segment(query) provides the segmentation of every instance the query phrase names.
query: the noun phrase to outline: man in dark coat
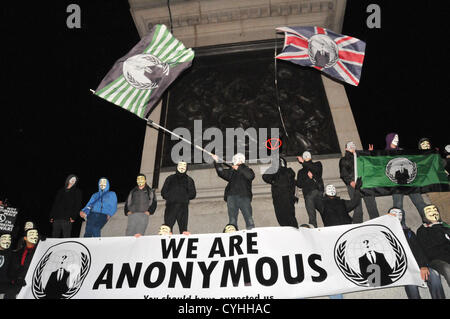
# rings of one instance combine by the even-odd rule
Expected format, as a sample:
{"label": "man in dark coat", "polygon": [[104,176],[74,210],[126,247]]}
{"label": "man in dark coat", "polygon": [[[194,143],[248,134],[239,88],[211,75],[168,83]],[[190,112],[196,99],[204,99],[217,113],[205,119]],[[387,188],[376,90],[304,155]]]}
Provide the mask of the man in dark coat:
{"label": "man in dark coat", "polygon": [[[348,193],[351,199],[354,197],[355,189],[356,184],[355,179],[354,155],[356,151],[356,145],[352,142],[347,142],[345,150],[345,155],[339,160],[340,177],[347,187]],[[365,196],[363,197],[370,219],[379,217],[379,214],[375,198],[374,196]],[[353,217],[353,223],[363,223],[363,217],[362,200],[354,210]]]}
{"label": "man in dark coat", "polygon": [[157,206],[157,201],[155,191],[149,187],[146,181],[146,177],[143,173],[137,176],[137,186],[132,189],[128,196],[124,206],[124,212],[127,217],[128,215],[128,220],[126,232],[126,236],[144,235],[149,221],[149,216],[154,214]]}
{"label": "man in dark coat", "polygon": [[310,152],[306,151],[302,155],[297,157],[300,164],[304,167],[298,171],[297,177],[296,186],[302,189],[303,195],[305,202],[305,207],[308,213],[309,223],[317,227],[316,209],[315,202],[316,197],[320,197],[324,189],[324,186],[322,178],[322,173],[323,169],[320,161],[314,162],[312,160],[312,156]]}
{"label": "man in dark coat", "polygon": [[385,258],[383,254],[371,249],[370,245],[367,248],[368,250],[364,255],[359,258],[359,265],[362,277],[368,279],[372,275],[374,271],[370,270],[369,266],[374,265],[379,266],[380,279],[380,283],[379,281],[380,286],[385,286],[390,284],[393,282],[389,276],[392,272],[392,268],[391,267]]}
{"label": "man in dark coat", "polygon": [[7,233],[1,234],[0,239],[0,295],[6,292],[10,285],[10,281],[8,273],[9,266],[11,259],[11,248],[10,250],[11,242],[11,235]]}
{"label": "man in dark coat", "polygon": [[67,177],[65,182],[65,186],[59,190],[54,201],[50,214],[50,221],[53,225],[52,234],[52,238],[59,238],[61,234],[63,239],[71,237],[72,225],[77,219],[80,210],[82,206],[82,194],[81,190],[77,188],[78,179],[77,176],[72,174]]}
{"label": "man in dark coat", "polygon": [[286,160],[282,157],[280,157],[278,170],[274,173],[270,174],[263,174],[262,178],[266,183],[271,184],[271,189],[274,208],[277,220],[280,226],[289,226],[298,228],[298,223],[295,216],[295,203],[296,199],[295,194],[295,173],[292,168],[288,168]]}
{"label": "man in dark coat", "polygon": [[177,222],[180,234],[188,231],[188,209],[189,201],[196,197],[196,190],[194,180],[186,174],[187,168],[187,162],[178,162],[176,173],[167,177],[161,190],[161,195],[166,201],[166,205],[164,219],[164,224],[168,225],[173,231],[173,227],[176,221]]}
{"label": "man in dark coat", "polygon": [[327,185],[325,192],[325,196],[320,196],[315,198],[315,204],[321,215],[322,220],[325,227],[341,225],[348,224],[352,224],[352,219],[349,215],[349,212],[353,210],[359,203],[361,197],[359,190],[361,186],[361,179],[358,179],[355,190],[355,194],[353,198],[349,200],[344,200],[335,195],[337,194],[335,186],[333,185]]}
{"label": "man in dark coat", "polygon": [[17,294],[19,293],[22,287],[26,285],[25,278],[29,267],[37,246],[39,239],[39,234],[37,229],[32,228],[27,230],[23,239],[25,244],[19,250],[13,251],[9,268],[8,275],[11,281],[11,284],[8,290],[5,294],[5,299],[16,299]]}
{"label": "man in dark coat", "polygon": [[424,250],[429,262],[430,266],[444,276],[449,286],[450,286],[450,226],[441,220],[439,212],[435,205],[429,205],[424,208],[425,222],[417,229],[417,238]]}
{"label": "man in dark coat", "polygon": [[[393,207],[389,210],[388,215],[395,217],[400,221],[406,239],[420,269],[421,279],[427,283],[432,299],[445,299],[445,295],[439,275],[429,266],[429,262],[424,251],[419,242],[415,233],[406,225],[405,212],[401,209]],[[419,292],[418,286],[412,285],[406,285],[405,288],[406,293],[409,299],[421,299]]]}
{"label": "man in dark coat", "polygon": [[232,168],[224,168],[223,165],[218,163],[219,159],[216,155],[213,156],[215,168],[218,176],[227,181],[228,183],[225,189],[224,198],[227,204],[229,220],[229,224],[237,225],[239,209],[242,213],[246,224],[246,229],[251,229],[255,227],[254,221],[252,215],[252,208],[251,204],[252,198],[252,182],[255,177],[255,175],[252,169],[245,165],[245,155],[238,153],[233,156],[233,164]]}

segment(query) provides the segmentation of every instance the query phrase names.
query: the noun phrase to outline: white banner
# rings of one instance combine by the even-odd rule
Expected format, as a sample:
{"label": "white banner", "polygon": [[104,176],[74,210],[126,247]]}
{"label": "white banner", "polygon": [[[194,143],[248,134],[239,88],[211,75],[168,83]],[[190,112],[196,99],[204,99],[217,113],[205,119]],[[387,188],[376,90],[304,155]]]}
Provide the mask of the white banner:
{"label": "white banner", "polygon": [[39,243],[26,277],[27,284],[21,291],[17,298],[48,298],[111,299],[117,298],[152,299],[184,298],[189,299],[212,298],[247,298],[251,299],[300,298],[323,296],[380,288],[408,285],[426,286],[420,277],[420,271],[406,240],[399,222],[396,218],[386,215],[361,224],[312,229],[284,227],[256,228],[250,231],[243,231],[227,234],[213,234],[130,237],[48,239]]}

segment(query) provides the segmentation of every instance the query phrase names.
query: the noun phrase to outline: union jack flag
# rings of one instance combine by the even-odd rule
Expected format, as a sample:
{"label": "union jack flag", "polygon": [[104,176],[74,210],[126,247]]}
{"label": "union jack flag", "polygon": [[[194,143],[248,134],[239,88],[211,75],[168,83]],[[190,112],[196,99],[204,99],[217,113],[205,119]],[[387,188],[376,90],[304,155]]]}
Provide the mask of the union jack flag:
{"label": "union jack flag", "polygon": [[365,42],[353,37],[338,34],[324,28],[311,26],[309,27],[280,27],[275,30],[285,32],[285,39],[282,53],[276,56],[277,59],[289,61],[304,66],[313,67],[337,79],[353,85],[358,86],[360,79],[365,53]]}

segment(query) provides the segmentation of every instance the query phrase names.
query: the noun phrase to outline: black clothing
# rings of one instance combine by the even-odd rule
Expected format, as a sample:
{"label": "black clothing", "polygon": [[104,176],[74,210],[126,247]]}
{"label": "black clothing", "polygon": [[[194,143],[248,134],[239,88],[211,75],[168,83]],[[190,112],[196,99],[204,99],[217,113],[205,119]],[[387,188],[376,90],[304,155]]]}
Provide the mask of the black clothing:
{"label": "black clothing", "polygon": [[450,228],[446,227],[442,224],[435,224],[431,226],[427,226],[422,225],[418,228],[417,233],[417,238],[421,246],[422,246],[429,261],[432,261],[436,259],[444,261],[450,264]]}
{"label": "black clothing", "polygon": [[166,200],[166,205],[164,217],[165,224],[171,227],[173,233],[173,226],[177,221],[180,233],[187,231],[188,219],[188,202],[196,197],[196,190],[194,180],[185,173],[176,172],[175,174],[167,177],[162,188],[161,193],[162,197]]}
{"label": "black clothing", "polygon": [[5,299],[16,299],[17,294],[19,293],[22,287],[26,285],[25,278],[32,259],[36,249],[36,245],[32,248],[27,248],[25,244],[23,247],[17,250],[12,252],[10,265],[8,271],[8,275],[11,282],[5,294]]}
{"label": "black clothing", "polygon": [[358,205],[361,198],[359,190],[355,192],[355,196],[350,200],[343,200],[338,197],[318,196],[315,199],[315,204],[321,215],[323,223],[325,227],[332,226],[348,224],[352,224],[352,219],[348,213],[354,209]]}
{"label": "black clothing", "polygon": [[[303,168],[298,171],[297,177],[296,186],[302,189],[304,197],[311,193],[314,190],[318,190],[323,193],[324,188],[324,184],[322,178],[322,172],[323,170],[321,162],[315,162],[311,161],[304,161],[302,164]],[[309,170],[313,175],[313,179],[309,178],[308,174]]]}
{"label": "black clothing", "polygon": [[174,229],[175,221],[178,225],[180,234],[188,230],[188,203],[166,203],[164,218],[164,224],[170,227],[174,234]]}
{"label": "black clothing", "polygon": [[274,174],[263,174],[262,178],[266,183],[271,184],[271,188],[273,203],[277,220],[280,226],[290,226],[298,228],[298,223],[295,217],[295,173],[291,168],[283,167],[279,167],[278,171]]}
{"label": "black clothing", "polygon": [[417,262],[419,267],[428,267],[428,260],[424,251],[418,240],[416,235],[411,229],[407,228],[403,230],[406,238],[412,252]]}
{"label": "black clothing", "polygon": [[187,203],[196,197],[196,190],[194,181],[191,177],[184,173],[178,172],[174,174],[167,177],[161,190],[161,194],[164,199],[169,203]]}
{"label": "black clothing", "polygon": [[45,299],[62,299],[62,295],[68,291],[69,289],[68,285],[68,281],[70,274],[67,270],[61,268],[61,272],[62,276],[59,279],[59,274],[60,270],[58,269],[52,272],[47,282],[44,290],[45,294]]}
{"label": "black clothing", "polygon": [[255,177],[253,170],[248,167],[244,164],[241,164],[237,170],[230,168],[225,169],[222,164],[215,163],[214,163],[217,175],[228,182],[228,183],[225,189],[224,196],[224,200],[227,201],[227,197],[231,195],[237,195],[245,197],[252,199],[252,181]]}
{"label": "black clothing", "polygon": [[155,191],[147,185],[141,190],[137,186],[130,192],[126,202],[124,206],[124,212],[127,217],[128,212],[130,211],[134,213],[145,213],[147,210],[152,216],[157,208],[157,203]]}
{"label": "black clothing", "polygon": [[71,218],[74,220],[77,218],[82,207],[82,194],[81,190],[77,188],[77,182],[69,189],[67,189],[68,182],[70,178],[75,177],[78,182],[78,178],[74,175],[69,175],[66,180],[64,188],[59,189],[55,198],[50,214],[50,219],[58,220],[57,219],[67,220]]}
{"label": "black clothing", "polygon": [[339,162],[340,177],[346,185],[350,185],[351,182],[355,180],[354,171],[354,156],[352,152],[346,151],[344,157],[341,158]]}
{"label": "black clothing", "polygon": [[11,252],[10,248],[5,250],[0,250],[0,284],[5,284],[10,283],[10,279],[8,275],[8,273],[9,265],[11,261]]}

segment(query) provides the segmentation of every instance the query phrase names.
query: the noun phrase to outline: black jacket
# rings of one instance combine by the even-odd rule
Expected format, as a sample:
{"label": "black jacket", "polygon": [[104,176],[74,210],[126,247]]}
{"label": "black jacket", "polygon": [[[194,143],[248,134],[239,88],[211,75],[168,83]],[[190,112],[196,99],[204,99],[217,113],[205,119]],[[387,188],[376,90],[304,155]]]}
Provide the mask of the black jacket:
{"label": "black jacket", "polygon": [[417,262],[419,267],[427,267],[428,265],[428,259],[424,251],[415,234],[411,229],[407,228],[403,230],[406,238],[412,252]]}
{"label": "black jacket", "polygon": [[423,248],[427,257],[430,262],[436,259],[444,261],[450,264],[450,228],[446,227],[442,224],[436,224],[429,227],[425,227],[424,225],[420,226],[417,231],[417,238],[420,244]]}
{"label": "black jacket", "polygon": [[354,156],[352,152],[346,151],[344,157],[341,158],[339,162],[340,177],[346,185],[349,185],[353,180],[354,182]]}
{"label": "black jacket", "polygon": [[348,213],[357,207],[361,198],[360,191],[355,191],[354,197],[350,200],[343,200],[338,197],[318,196],[315,199],[315,204],[321,215],[322,220],[325,227],[332,226],[348,224],[352,224],[352,219]]}
{"label": "black jacket", "polygon": [[262,178],[266,183],[271,184],[271,190],[273,199],[282,198],[288,198],[294,200],[295,194],[295,172],[291,168],[283,167],[279,167],[278,171],[273,174],[263,174]]}
{"label": "black jacket", "polygon": [[[324,184],[322,178],[322,172],[323,170],[321,162],[315,162],[311,161],[304,161],[302,164],[303,168],[298,171],[297,177],[296,186],[302,189],[304,196],[310,194],[314,190],[324,191]],[[313,174],[313,178],[311,180],[308,175],[309,170]]]}
{"label": "black jacket", "polygon": [[82,194],[81,190],[77,188],[77,182],[69,189],[67,189],[68,182],[70,178],[75,175],[70,175],[66,180],[65,186],[63,188],[59,189],[55,198],[50,214],[50,219],[56,219],[54,220],[63,219],[67,219],[71,218],[75,220],[79,215],[79,213],[82,207]]}
{"label": "black jacket", "polygon": [[[157,200],[156,195],[154,190],[147,185],[146,184],[142,191],[144,191],[148,197],[149,203],[147,210],[151,215],[153,215],[157,207]],[[129,210],[133,203],[134,198],[134,194],[138,191],[140,191],[139,187],[136,186],[136,187],[132,189],[128,196],[124,206],[124,212],[126,216],[129,211]]]}
{"label": "black jacket", "polygon": [[[12,283],[16,285],[21,286],[25,284],[25,278],[32,259],[34,254],[36,250],[37,244],[32,248],[27,248],[25,244],[23,247],[17,250],[13,251],[11,256],[11,260],[8,272],[8,275]],[[25,256],[23,264],[22,263],[22,258]]]}
{"label": "black jacket", "polygon": [[182,203],[187,204],[191,200],[196,197],[196,190],[194,181],[191,177],[184,173],[178,172],[174,174],[167,177],[161,190],[161,194],[164,199],[169,203]]}
{"label": "black jacket", "polygon": [[241,164],[237,170],[230,168],[224,169],[223,165],[215,162],[214,164],[217,172],[218,176],[229,182],[228,183],[225,189],[224,198],[226,202],[229,195],[238,195],[252,199],[252,181],[255,177],[253,170],[248,167],[244,164]]}
{"label": "black jacket", "polygon": [[11,249],[8,249],[4,250],[0,250],[0,284],[9,283],[10,283],[10,280],[8,275],[9,265],[11,261],[11,255],[12,257]]}

